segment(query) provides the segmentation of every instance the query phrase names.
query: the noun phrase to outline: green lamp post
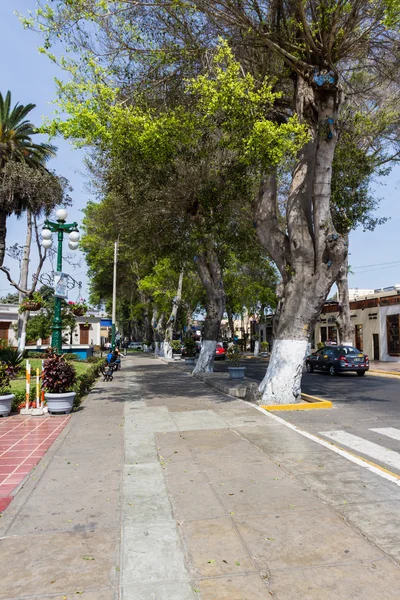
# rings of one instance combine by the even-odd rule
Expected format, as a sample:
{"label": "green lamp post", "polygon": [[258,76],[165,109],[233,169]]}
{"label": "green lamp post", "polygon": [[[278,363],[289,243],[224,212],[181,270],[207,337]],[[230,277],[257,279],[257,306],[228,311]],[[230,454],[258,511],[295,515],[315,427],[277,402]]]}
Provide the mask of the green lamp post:
{"label": "green lamp post", "polygon": [[[64,233],[69,234],[69,241],[68,245],[71,250],[77,250],[80,237],[78,229],[78,224],[75,222],[70,224],[66,223],[67,213],[66,209],[61,208],[56,211],[56,216],[57,222],[45,221],[43,229],[41,233],[42,239],[42,246],[46,249],[50,248],[52,244],[52,234],[57,233],[58,240],[57,255],[57,273],[62,273],[62,250]],[[61,298],[55,295],[54,308],[54,314],[52,330],[52,346],[57,349],[58,354],[62,354],[62,331],[61,308]]]}

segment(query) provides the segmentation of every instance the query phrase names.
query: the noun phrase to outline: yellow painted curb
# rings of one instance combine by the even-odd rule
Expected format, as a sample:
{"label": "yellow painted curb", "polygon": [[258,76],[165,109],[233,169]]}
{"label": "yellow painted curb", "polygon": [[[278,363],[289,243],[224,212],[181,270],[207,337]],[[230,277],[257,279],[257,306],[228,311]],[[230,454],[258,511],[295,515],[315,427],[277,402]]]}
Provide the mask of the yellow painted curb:
{"label": "yellow painted curb", "polygon": [[302,398],[304,398],[307,402],[303,402],[294,404],[268,405],[260,406],[267,411],[289,411],[306,410],[323,409],[332,408],[332,402],[318,397],[306,394],[302,394]]}
{"label": "yellow painted curb", "polygon": [[379,370],[375,370],[371,369],[367,372],[374,375],[383,376],[391,376],[400,377],[400,372],[387,371]]}

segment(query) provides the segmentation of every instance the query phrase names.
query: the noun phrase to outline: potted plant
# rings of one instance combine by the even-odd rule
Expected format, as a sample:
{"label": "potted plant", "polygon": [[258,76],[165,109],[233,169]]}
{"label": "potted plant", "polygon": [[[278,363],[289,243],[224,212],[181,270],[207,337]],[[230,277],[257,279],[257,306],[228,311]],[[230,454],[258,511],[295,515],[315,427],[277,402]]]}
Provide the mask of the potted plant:
{"label": "potted plant", "polygon": [[10,379],[7,370],[7,365],[3,364],[0,364],[0,415],[6,417],[8,416],[11,410],[11,405],[15,395],[11,393],[10,383]]}
{"label": "potted plant", "polygon": [[197,346],[196,341],[192,338],[190,337],[185,340],[184,344],[185,364],[190,365],[194,365],[195,363],[195,356],[197,348]]}
{"label": "potted plant", "polygon": [[45,397],[49,413],[65,413],[69,414],[72,410],[76,392],[72,391],[76,380],[76,373],[74,367],[70,363],[66,361],[63,355],[59,356],[55,349],[49,348],[46,359],[43,366],[43,387],[45,391]]}
{"label": "potted plant", "polygon": [[241,353],[239,348],[237,345],[231,345],[228,349],[226,354],[229,361],[233,363],[233,367],[228,367],[229,377],[231,379],[240,380],[244,379],[246,367],[240,367],[240,361]]}
{"label": "potted plant", "polygon": [[268,356],[268,352],[269,346],[268,342],[261,342],[260,346],[261,350],[260,356],[264,358],[265,358]]}
{"label": "potted plant", "polygon": [[88,307],[83,299],[81,299],[80,302],[71,302],[73,301],[68,302],[68,306],[71,312],[76,316],[81,316],[85,315],[88,309]]}
{"label": "potted plant", "polygon": [[26,311],[37,311],[44,306],[44,300],[39,292],[34,292],[34,293],[25,297],[21,303],[19,308],[19,312],[22,313]]}
{"label": "potted plant", "polygon": [[180,359],[182,355],[181,351],[182,345],[181,341],[179,340],[172,340],[170,343],[170,345],[172,349],[172,354],[174,359]]}

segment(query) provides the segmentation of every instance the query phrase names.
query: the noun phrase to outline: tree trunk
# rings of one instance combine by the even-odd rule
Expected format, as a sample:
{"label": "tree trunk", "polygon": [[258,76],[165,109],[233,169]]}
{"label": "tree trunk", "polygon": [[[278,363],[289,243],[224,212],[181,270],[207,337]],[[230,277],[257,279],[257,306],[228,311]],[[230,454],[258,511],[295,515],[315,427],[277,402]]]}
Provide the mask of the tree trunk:
{"label": "tree trunk", "polygon": [[339,314],[336,320],[338,331],[338,342],[342,345],[352,346],[353,344],[355,328],[351,320],[351,316],[349,296],[348,285],[348,258],[339,270],[336,280],[338,291],[338,308]]}
{"label": "tree trunk", "polygon": [[255,340],[254,349],[254,355],[256,358],[259,354],[260,346],[260,342],[259,340]]}
{"label": "tree trunk", "polygon": [[232,310],[231,311],[230,307],[227,307],[227,312],[229,328],[231,333],[231,341],[235,340],[234,339],[235,334],[234,329],[234,322]]}
{"label": "tree trunk", "polygon": [[179,306],[181,302],[182,296],[183,278],[184,272],[183,270],[180,272],[178,284],[177,293],[173,301],[172,311],[167,325],[166,334],[167,340],[172,341],[176,325],[176,320]]}
{"label": "tree trunk", "polygon": [[200,279],[205,287],[207,298],[206,306],[207,312],[204,327],[204,332],[201,350],[199,357],[193,372],[212,372],[213,368],[215,353],[221,322],[225,309],[226,298],[223,286],[222,274],[217,255],[213,249],[207,249],[196,259],[196,263]]}
{"label": "tree trunk", "polygon": [[8,216],[6,211],[2,210],[0,210],[0,266],[2,266],[4,261],[6,245],[6,237],[7,229],[6,225],[7,217]]}
{"label": "tree trunk", "polygon": [[276,174],[272,171],[263,177],[258,198],[255,204],[255,225],[259,240],[275,261],[282,277],[282,281],[278,295],[280,299],[273,347],[267,372],[259,388],[262,398],[261,403],[266,405],[295,403],[301,399],[301,377],[308,341],[329,292],[347,255],[347,246],[344,239],[338,235],[333,225],[330,208],[332,165],[337,137],[333,132],[338,116],[340,98],[336,84],[328,84],[322,89],[313,88],[300,77],[297,89],[297,109],[300,117],[305,116],[310,126],[310,140],[299,153],[297,164],[292,177],[291,187],[286,208],[287,231],[281,228],[277,194]]}
{"label": "tree trunk", "polygon": [[[28,283],[29,267],[31,246],[33,230],[33,222],[31,210],[27,210],[27,228],[26,237],[21,264],[21,270],[19,282],[19,288],[28,289]],[[18,313],[18,352],[23,353],[25,349],[26,339],[26,329],[29,316],[28,312]],[[21,304],[25,296],[22,292],[19,292],[19,303]]]}

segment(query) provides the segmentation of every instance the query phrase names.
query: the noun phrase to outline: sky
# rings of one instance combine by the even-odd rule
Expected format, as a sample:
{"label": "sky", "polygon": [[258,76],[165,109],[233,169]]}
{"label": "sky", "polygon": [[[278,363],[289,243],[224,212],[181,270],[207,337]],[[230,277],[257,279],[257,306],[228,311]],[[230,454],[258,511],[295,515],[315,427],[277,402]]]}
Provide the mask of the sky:
{"label": "sky", "polygon": [[[52,102],[55,96],[54,77],[64,77],[59,69],[44,56],[38,53],[37,46],[41,44],[41,38],[34,33],[23,29],[14,11],[24,12],[35,9],[36,0],[3,0],[0,5],[0,21],[2,28],[2,34],[0,38],[0,51],[3,58],[0,64],[0,90],[4,94],[11,89],[13,101],[25,104],[30,102],[36,104],[31,120],[37,125],[41,124],[43,117],[50,117],[54,109]],[[361,228],[351,233],[349,262],[353,273],[349,277],[350,288],[373,289],[390,286],[400,282],[400,166],[393,169],[390,175],[376,183],[376,194],[381,200],[378,215],[391,218],[387,223],[376,228],[375,232],[363,232]],[[61,139],[57,139],[52,142],[58,147],[57,157],[49,162],[49,166],[59,174],[68,178],[73,188],[73,205],[69,210],[69,220],[80,223],[83,217],[82,210],[90,198],[87,188],[88,183],[83,162],[84,152],[73,148],[69,143]],[[23,243],[25,229],[23,218],[18,220],[12,217],[8,221],[7,247],[17,242]],[[64,269],[83,284],[82,296],[88,298],[88,288],[87,269],[82,255],[79,252],[81,265],[75,268],[68,266]],[[0,273],[0,297],[11,291],[4,274]],[[18,264],[8,257],[4,264],[10,268],[14,277],[18,277]],[[76,300],[77,291],[71,291],[69,300]],[[50,271],[51,267],[47,265],[45,271]]]}

